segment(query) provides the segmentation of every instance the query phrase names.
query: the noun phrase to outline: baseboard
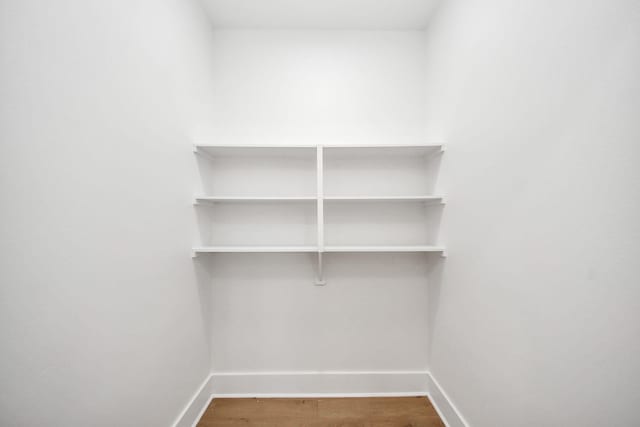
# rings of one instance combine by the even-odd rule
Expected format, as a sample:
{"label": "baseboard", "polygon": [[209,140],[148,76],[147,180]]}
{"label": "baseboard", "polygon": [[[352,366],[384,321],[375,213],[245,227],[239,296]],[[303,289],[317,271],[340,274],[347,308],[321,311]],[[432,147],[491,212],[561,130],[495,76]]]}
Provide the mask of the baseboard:
{"label": "baseboard", "polygon": [[384,396],[426,396],[428,391],[428,372],[424,371],[332,371],[316,372],[298,371],[294,372],[226,372],[212,373],[212,393],[214,397],[336,397],[359,396],[363,397]]}
{"label": "baseboard", "polygon": [[428,396],[433,405],[447,427],[469,427],[467,423],[435,378],[427,371],[328,371],[326,372],[232,372],[212,373],[203,382],[177,419],[172,427],[195,427],[213,398],[247,398],[251,397],[270,398],[280,397],[287,398],[363,397],[420,396]]}
{"label": "baseboard", "polygon": [[446,393],[432,375],[429,372],[427,382],[428,382],[429,398],[434,407],[447,427],[470,427],[466,421],[462,416]]}
{"label": "baseboard", "polygon": [[195,427],[213,398],[211,389],[212,379],[211,375],[208,375],[180,414],[177,418],[172,427]]}

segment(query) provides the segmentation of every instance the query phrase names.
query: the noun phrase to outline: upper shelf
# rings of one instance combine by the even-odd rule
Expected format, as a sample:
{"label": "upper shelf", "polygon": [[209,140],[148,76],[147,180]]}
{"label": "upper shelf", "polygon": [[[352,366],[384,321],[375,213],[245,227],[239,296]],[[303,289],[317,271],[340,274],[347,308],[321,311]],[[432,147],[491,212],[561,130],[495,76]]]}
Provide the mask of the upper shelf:
{"label": "upper shelf", "polygon": [[445,149],[443,144],[416,144],[412,145],[324,145],[324,150],[327,161],[336,160],[343,158],[346,159],[356,158],[361,159],[386,159],[391,157],[401,159],[428,156],[441,152]]}
{"label": "upper shelf", "polygon": [[376,202],[380,201],[381,202],[390,201],[409,202],[414,201],[419,202],[444,203],[443,196],[439,195],[435,196],[326,196],[322,198],[327,201],[361,201],[365,202],[369,201]]}
{"label": "upper shelf", "polygon": [[287,197],[289,196],[279,197],[243,197],[228,196],[217,197],[201,196],[196,198],[196,203],[204,203],[209,204],[227,202],[231,203],[236,202],[242,203],[243,202],[289,202],[312,201],[318,200],[315,196],[295,196]]}
{"label": "upper shelf", "polygon": [[356,144],[331,144],[309,145],[266,145],[248,144],[236,145],[214,144],[194,144],[194,151],[215,156],[221,156],[254,155],[258,154],[263,155],[278,153],[282,155],[284,151],[290,151],[300,153],[307,153],[311,150],[321,147],[332,150],[339,149],[346,152],[351,149],[368,149],[383,150],[387,153],[394,150],[399,150],[405,154],[420,152],[424,153],[444,150],[444,144],[436,143],[427,143],[423,144]]}
{"label": "upper shelf", "polygon": [[275,157],[279,158],[284,157],[298,157],[315,156],[316,146],[292,145],[274,145],[270,146],[260,145],[226,145],[204,144],[194,144],[194,152],[213,158],[222,157]]}
{"label": "upper shelf", "polygon": [[442,246],[422,245],[404,245],[400,246],[396,245],[381,245],[379,246],[371,245],[365,246],[325,246],[323,250],[325,252],[336,252],[340,253],[355,252],[378,252],[382,253],[389,252],[429,252],[444,253],[446,249]]}
{"label": "upper shelf", "polygon": [[202,246],[192,248],[194,255],[209,253],[290,253],[313,252],[318,252],[318,246]]}

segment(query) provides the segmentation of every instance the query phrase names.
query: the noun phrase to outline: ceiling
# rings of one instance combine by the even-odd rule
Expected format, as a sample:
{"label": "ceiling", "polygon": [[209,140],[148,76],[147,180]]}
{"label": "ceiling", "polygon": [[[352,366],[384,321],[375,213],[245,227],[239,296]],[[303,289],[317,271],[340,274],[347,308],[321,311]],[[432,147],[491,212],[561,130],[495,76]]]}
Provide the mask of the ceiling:
{"label": "ceiling", "polygon": [[291,29],[342,29],[365,30],[409,30],[424,29],[439,0],[203,0],[214,26],[221,28],[245,28],[268,29],[278,28]]}

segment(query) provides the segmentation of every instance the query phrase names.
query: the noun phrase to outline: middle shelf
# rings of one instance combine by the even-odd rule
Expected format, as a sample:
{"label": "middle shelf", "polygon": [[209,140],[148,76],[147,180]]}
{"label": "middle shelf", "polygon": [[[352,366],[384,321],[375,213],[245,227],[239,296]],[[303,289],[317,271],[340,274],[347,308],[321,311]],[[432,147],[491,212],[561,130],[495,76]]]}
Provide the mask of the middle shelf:
{"label": "middle shelf", "polygon": [[334,246],[358,247],[365,246],[397,247],[434,245],[437,240],[438,225],[442,211],[442,197],[438,196],[415,198],[342,198],[338,199],[322,198],[290,198],[268,197],[250,198],[204,197],[196,197],[197,215],[200,223],[201,241],[205,246],[228,247],[242,246],[253,247],[283,247]]}

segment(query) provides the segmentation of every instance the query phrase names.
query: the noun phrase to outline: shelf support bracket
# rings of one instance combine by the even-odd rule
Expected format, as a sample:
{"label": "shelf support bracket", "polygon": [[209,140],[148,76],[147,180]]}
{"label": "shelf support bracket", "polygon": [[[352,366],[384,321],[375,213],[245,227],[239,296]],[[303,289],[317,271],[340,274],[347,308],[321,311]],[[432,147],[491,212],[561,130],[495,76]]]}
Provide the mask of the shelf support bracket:
{"label": "shelf support bracket", "polygon": [[322,286],[326,285],[326,281],[324,280],[323,269],[324,232],[324,180],[323,176],[324,170],[323,161],[324,157],[322,144],[316,147],[316,159],[317,163],[316,167],[317,199],[317,244],[319,248],[317,255],[317,275],[315,283],[316,286]]}
{"label": "shelf support bracket", "polygon": [[317,253],[318,258],[317,259],[318,263],[317,268],[317,274],[315,282],[316,287],[317,286],[322,286],[326,285],[326,281],[324,280],[323,269],[323,255],[322,251]]}
{"label": "shelf support bracket", "polygon": [[435,156],[442,155],[445,151],[445,144],[441,144],[439,148],[440,149],[432,150],[428,151],[424,156],[425,159],[428,159]]}
{"label": "shelf support bracket", "polygon": [[193,146],[193,151],[195,155],[198,155],[206,158],[213,161],[213,160],[217,160],[212,155],[201,149],[196,145]]}

